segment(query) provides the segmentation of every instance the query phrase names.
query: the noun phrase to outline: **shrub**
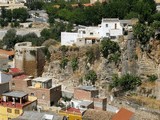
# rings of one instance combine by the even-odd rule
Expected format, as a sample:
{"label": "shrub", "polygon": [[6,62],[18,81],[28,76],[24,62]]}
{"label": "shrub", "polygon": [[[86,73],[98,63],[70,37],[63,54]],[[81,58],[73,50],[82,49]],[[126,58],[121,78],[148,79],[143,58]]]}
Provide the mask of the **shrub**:
{"label": "shrub", "polygon": [[89,71],[87,71],[89,72],[85,74],[85,80],[90,81],[91,81],[94,86],[96,79],[97,81],[97,75],[95,71],[91,70]]}
{"label": "shrub", "polygon": [[137,76],[129,74],[127,74],[123,75],[123,76],[119,78],[118,75],[113,76],[112,79],[113,80],[111,84],[110,83],[110,88],[119,87],[123,90],[126,91],[135,89],[135,88],[141,84],[141,79]]}
{"label": "shrub", "polygon": [[73,72],[74,71],[78,69],[78,59],[77,58],[73,58],[71,62]]}
{"label": "shrub", "polygon": [[65,67],[66,67],[68,63],[68,59],[67,58],[63,58],[60,63],[60,65],[61,69],[65,69]]}
{"label": "shrub", "polygon": [[148,77],[148,81],[153,82],[157,80],[159,78],[155,75],[148,75],[150,76],[146,76]]}
{"label": "shrub", "polygon": [[110,54],[113,54],[117,52],[117,51],[121,51],[120,50],[118,43],[115,42],[110,40],[111,39],[105,38],[101,41],[101,51],[103,55],[103,57],[108,58],[109,53]]}

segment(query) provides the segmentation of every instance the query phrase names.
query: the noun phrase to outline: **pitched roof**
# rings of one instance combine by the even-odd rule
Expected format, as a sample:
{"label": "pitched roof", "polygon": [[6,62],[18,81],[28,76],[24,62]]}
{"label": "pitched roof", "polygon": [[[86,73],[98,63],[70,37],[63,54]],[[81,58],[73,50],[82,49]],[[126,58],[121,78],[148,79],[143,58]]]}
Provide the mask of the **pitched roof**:
{"label": "pitched roof", "polygon": [[8,56],[13,55],[14,55],[14,51],[9,51],[1,49],[0,50],[0,54],[3,55],[10,55]]}
{"label": "pitched roof", "polygon": [[85,119],[86,118],[90,120],[111,120],[111,119],[113,115],[113,113],[107,111],[97,110],[91,109],[87,109],[89,110],[86,110],[83,114],[82,118]]}
{"label": "pitched roof", "polygon": [[134,113],[124,108],[121,108],[118,113],[113,116],[112,120],[131,120],[131,119],[134,114]]}

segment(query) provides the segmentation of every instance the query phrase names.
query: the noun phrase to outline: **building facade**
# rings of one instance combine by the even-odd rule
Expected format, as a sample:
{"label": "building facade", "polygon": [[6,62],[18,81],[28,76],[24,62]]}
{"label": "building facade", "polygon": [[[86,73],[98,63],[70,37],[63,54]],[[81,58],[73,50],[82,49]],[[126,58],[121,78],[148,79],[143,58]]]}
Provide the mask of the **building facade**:
{"label": "building facade", "polygon": [[52,86],[52,79],[48,78],[41,77],[35,78],[30,77],[23,75],[19,76],[18,76],[14,78],[13,78],[10,84],[11,84],[11,90],[19,90],[24,91],[30,95],[32,96],[36,96],[38,101],[38,105],[41,106],[48,106],[48,107],[53,105],[57,104],[57,103],[60,99],[62,95],[61,90],[61,85]]}
{"label": "building facade", "polygon": [[13,118],[15,118],[19,116],[25,111],[29,110],[33,110],[36,109],[37,103],[37,99],[35,97],[31,97],[27,94],[23,92],[17,91],[10,91],[12,92],[3,93],[1,97],[0,104],[0,119],[3,120],[9,120]]}
{"label": "building facade", "polygon": [[8,82],[12,80],[12,75],[10,74],[8,74],[4,72],[0,72],[0,83],[4,83]]}
{"label": "building facade", "polygon": [[123,35],[123,28],[120,23],[120,20],[117,18],[103,18],[101,24],[97,26],[85,27],[78,29],[78,31],[77,33],[67,32],[62,32],[61,35],[61,45],[70,45],[77,44],[75,45],[80,46],[88,44],[93,44],[101,42],[99,41],[101,40],[105,37],[113,39],[118,39],[119,36]]}
{"label": "building facade", "polygon": [[78,108],[76,109],[80,109],[81,113],[82,112],[90,108],[93,109],[104,110],[105,112],[107,103],[107,98],[103,97],[99,97],[99,93],[98,89],[94,88],[96,87],[90,86],[81,86],[74,89],[74,97],[71,101],[71,107]]}
{"label": "building facade", "polygon": [[11,10],[19,8],[27,8],[27,7],[23,5],[25,4],[16,0],[1,0],[0,3],[0,7],[5,7],[7,9],[11,9]]}
{"label": "building facade", "polygon": [[23,70],[27,75],[37,76],[41,76],[43,72],[43,68],[45,64],[45,56],[43,51],[44,47],[45,46],[32,46],[32,43],[30,42],[24,42],[20,43],[17,43],[15,46],[15,67],[21,69],[19,70]]}

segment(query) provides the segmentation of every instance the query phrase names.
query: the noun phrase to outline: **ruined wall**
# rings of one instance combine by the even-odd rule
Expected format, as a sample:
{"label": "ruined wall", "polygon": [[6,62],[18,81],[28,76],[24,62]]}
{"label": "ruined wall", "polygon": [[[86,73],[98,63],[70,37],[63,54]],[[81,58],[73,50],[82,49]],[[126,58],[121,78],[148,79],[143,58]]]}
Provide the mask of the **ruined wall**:
{"label": "ruined wall", "polygon": [[45,56],[42,50],[45,47],[41,46],[43,47],[32,47],[30,43],[31,42],[24,42],[27,44],[20,44],[20,43],[15,45],[15,67],[25,71],[24,72],[28,75],[39,76],[41,76],[42,75],[43,69],[45,62]]}

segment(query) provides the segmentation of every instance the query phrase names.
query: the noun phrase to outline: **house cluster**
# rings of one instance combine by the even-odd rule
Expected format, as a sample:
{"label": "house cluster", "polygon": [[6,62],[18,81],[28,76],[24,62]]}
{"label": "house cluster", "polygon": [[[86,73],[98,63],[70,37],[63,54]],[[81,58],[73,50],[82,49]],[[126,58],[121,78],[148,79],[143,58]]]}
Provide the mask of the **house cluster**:
{"label": "house cluster", "polygon": [[[34,120],[32,116],[36,116],[35,120],[45,119],[50,120],[81,120],[85,117],[91,117],[87,115],[93,110],[104,113],[109,114],[108,111],[106,113],[107,103],[107,98],[99,96],[99,90],[92,86],[79,86],[74,89],[73,98],[68,102],[64,102],[61,97],[66,97],[62,93],[62,86],[59,84],[53,84],[54,79],[47,77],[41,77],[45,61],[43,51],[44,47],[38,47],[34,46],[29,42],[24,42],[15,44],[15,51],[8,51],[0,50],[0,56],[7,60],[5,68],[0,71],[0,116],[1,120],[9,120],[11,119],[16,120],[21,120],[25,119],[30,120]],[[10,66],[7,65],[7,61],[15,63]],[[113,117],[119,113],[111,113],[111,117]],[[52,110],[58,105],[58,109]],[[121,119],[112,119],[115,120],[123,120]],[[45,113],[41,111],[47,110]],[[132,111],[130,117],[131,119]],[[60,105],[63,104],[63,106]]]}
{"label": "house cluster", "polygon": [[28,8],[24,5],[24,1],[22,0],[23,1],[19,0],[0,0],[0,7],[5,7],[7,9],[11,9],[12,10],[18,8]]}
{"label": "house cluster", "polygon": [[103,38],[109,38],[115,40],[116,40],[121,36],[125,33],[124,32],[132,31],[132,25],[136,23],[137,21],[137,19],[125,20],[120,20],[117,18],[103,18],[101,24],[100,24],[97,26],[88,26],[90,27],[83,26],[79,28],[77,32],[61,32],[61,45],[72,45],[74,44],[78,46],[83,46],[83,45],[99,43]]}

